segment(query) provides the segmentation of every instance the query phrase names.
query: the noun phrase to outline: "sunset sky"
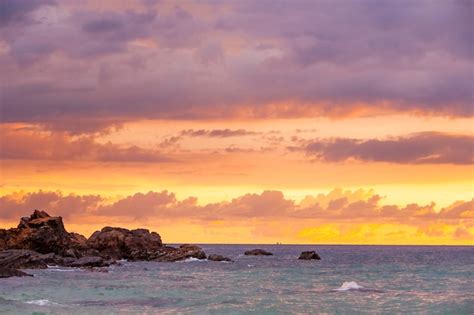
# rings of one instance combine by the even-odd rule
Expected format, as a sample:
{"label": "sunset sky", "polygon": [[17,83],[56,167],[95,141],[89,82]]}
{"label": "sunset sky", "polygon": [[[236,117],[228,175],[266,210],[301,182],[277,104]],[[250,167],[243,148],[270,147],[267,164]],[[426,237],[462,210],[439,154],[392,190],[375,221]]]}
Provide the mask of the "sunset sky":
{"label": "sunset sky", "polygon": [[473,1],[297,1],[128,1],[106,1],[2,0],[0,4],[0,228],[16,226],[20,217],[39,209],[63,217],[68,230],[88,235],[103,226],[143,227],[159,232],[165,242],[230,243],[402,244],[453,244],[474,245],[473,5]]}

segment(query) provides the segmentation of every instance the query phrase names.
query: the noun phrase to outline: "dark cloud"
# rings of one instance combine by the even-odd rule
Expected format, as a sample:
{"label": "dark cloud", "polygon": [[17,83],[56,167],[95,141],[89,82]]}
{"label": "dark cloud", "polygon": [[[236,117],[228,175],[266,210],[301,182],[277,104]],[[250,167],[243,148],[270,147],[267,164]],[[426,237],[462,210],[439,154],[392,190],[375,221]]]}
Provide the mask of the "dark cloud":
{"label": "dark cloud", "polygon": [[353,2],[305,1],[237,1],[225,4],[212,1],[190,5],[183,3],[173,8],[159,3],[140,11],[94,11],[86,6],[71,7],[64,4],[53,7],[40,17],[31,17],[33,24],[14,17],[36,12],[42,1],[2,1],[4,26],[0,31],[6,52],[0,55],[2,108],[1,122],[44,122],[84,120],[103,120],[105,124],[136,119],[220,119],[241,117],[256,118],[280,118],[318,116],[354,116],[364,107],[364,113],[394,112],[472,117],[473,29],[473,1],[407,1],[385,2],[368,0]]}
{"label": "dark cloud", "polygon": [[462,165],[474,163],[474,137],[467,135],[454,135],[432,132],[426,132],[388,139],[377,139],[363,140],[343,138],[327,139],[319,139],[305,143],[302,148],[298,147],[289,148],[292,150],[302,150],[309,156],[321,160],[331,162],[340,162],[353,159],[362,161],[395,163],[406,164],[458,164]]}
{"label": "dark cloud", "polygon": [[39,8],[40,6],[49,4],[50,5],[55,3],[55,1],[49,0],[2,0],[0,3],[0,27],[8,26],[6,25],[11,24],[15,24],[17,25],[26,24],[32,21],[31,20],[28,15],[32,12]]}

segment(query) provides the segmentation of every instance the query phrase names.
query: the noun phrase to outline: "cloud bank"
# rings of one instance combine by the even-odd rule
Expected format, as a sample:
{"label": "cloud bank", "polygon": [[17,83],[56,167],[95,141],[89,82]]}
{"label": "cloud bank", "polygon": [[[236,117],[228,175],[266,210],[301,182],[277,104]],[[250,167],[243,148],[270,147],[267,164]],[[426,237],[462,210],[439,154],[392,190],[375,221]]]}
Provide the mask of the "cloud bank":
{"label": "cloud bank", "polygon": [[105,128],[117,122],[139,119],[216,119],[326,116],[343,117],[370,113],[401,112],[460,117],[472,117],[473,1],[453,1],[381,2],[369,0],[339,3],[324,1],[239,1],[228,3],[205,1],[170,5],[167,1],[149,5],[111,3],[105,10],[83,3],[2,0],[0,20],[1,121],[39,123],[53,128],[59,120],[63,128],[79,131],[78,121],[94,118],[96,129]]}

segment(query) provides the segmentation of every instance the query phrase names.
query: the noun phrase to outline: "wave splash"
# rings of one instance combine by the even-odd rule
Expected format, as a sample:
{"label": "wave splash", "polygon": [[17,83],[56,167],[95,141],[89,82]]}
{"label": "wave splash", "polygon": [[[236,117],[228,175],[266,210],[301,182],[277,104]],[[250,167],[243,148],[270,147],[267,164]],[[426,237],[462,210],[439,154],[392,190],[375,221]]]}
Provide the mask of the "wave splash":
{"label": "wave splash", "polygon": [[188,258],[182,261],[185,262],[204,262],[208,260],[206,259],[200,259],[192,257]]}
{"label": "wave splash", "polygon": [[46,299],[39,299],[41,300],[36,300],[26,301],[23,303],[29,304],[41,306],[48,306],[55,305],[59,305],[58,303],[52,302]]}
{"label": "wave splash", "polygon": [[352,281],[348,282],[344,282],[339,288],[333,290],[336,291],[342,291],[359,290],[364,289],[364,287],[356,283],[358,282]]}

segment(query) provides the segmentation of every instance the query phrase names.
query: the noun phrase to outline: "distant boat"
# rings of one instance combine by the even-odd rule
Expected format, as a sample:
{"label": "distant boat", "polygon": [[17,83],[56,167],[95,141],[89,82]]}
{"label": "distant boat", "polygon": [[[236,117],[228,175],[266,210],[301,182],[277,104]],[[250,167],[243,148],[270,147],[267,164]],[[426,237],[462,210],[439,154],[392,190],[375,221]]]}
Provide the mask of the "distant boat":
{"label": "distant boat", "polygon": [[276,245],[282,245],[282,243],[278,242],[276,242]]}

